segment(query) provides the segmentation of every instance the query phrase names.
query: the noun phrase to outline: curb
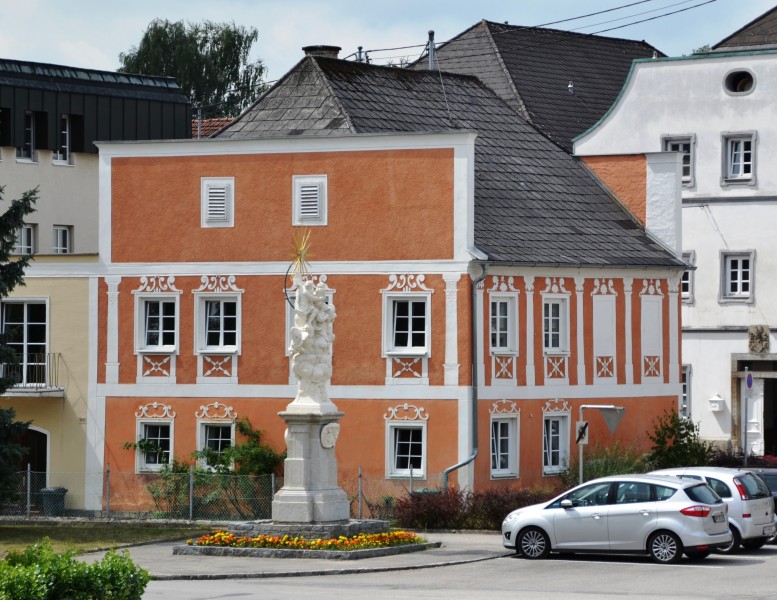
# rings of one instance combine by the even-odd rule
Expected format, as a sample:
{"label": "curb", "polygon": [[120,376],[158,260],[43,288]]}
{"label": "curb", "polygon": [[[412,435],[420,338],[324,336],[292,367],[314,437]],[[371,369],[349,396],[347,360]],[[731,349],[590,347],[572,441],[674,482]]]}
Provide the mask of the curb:
{"label": "curb", "polygon": [[274,558],[292,559],[296,558],[354,560],[397,555],[426,550],[430,548],[438,548],[442,546],[442,542],[425,542],[416,544],[408,544],[390,547],[347,551],[270,548],[239,548],[223,546],[211,546],[181,545],[173,547],[173,555],[237,556],[241,557]]}

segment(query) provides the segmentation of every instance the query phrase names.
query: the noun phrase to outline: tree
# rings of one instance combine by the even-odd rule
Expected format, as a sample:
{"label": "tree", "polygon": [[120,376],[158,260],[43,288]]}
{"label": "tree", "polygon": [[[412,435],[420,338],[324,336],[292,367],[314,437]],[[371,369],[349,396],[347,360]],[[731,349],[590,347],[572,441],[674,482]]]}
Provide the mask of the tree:
{"label": "tree", "polygon": [[261,61],[247,62],[251,48],[258,37],[258,31],[254,28],[247,29],[233,23],[216,23],[209,21],[198,23],[171,22],[167,20],[155,19],[148,26],[139,44],[128,51],[119,55],[121,66],[118,72],[174,77],[181,88],[195,106],[201,106],[205,117],[224,116],[236,116],[267,88],[261,81],[266,69]]}
{"label": "tree", "polygon": [[[37,189],[23,193],[22,198],[13,200],[4,214],[0,216],[0,298],[6,297],[17,285],[24,285],[23,274],[31,257],[23,256],[10,261],[16,242],[18,229],[24,224],[24,218],[34,210],[34,204],[37,198]],[[12,497],[15,490],[15,470],[27,450],[18,443],[19,438],[28,429],[29,423],[15,421],[16,410],[0,408],[0,500]],[[0,334],[0,365],[17,364],[18,360],[14,351],[6,343],[5,336]],[[0,395],[16,382],[9,369],[4,369],[0,381]],[[0,186],[0,203],[3,198],[5,186]]]}
{"label": "tree", "polygon": [[652,469],[659,469],[683,466],[697,466],[709,464],[713,451],[712,445],[700,439],[699,426],[687,418],[680,416],[676,410],[667,411],[654,422],[654,432],[647,435],[653,444],[647,460]]}

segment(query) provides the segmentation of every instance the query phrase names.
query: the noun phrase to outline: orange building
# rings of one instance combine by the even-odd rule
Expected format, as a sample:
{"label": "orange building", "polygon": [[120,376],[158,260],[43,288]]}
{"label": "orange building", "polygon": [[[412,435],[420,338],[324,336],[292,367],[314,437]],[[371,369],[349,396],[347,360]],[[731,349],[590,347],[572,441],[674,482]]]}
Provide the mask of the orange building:
{"label": "orange building", "polygon": [[284,449],[284,421],[277,415],[296,395],[287,351],[291,321],[293,237],[304,228],[311,233],[310,275],[328,286],[337,313],[330,398],[345,415],[336,448],[340,478],[353,478],[359,468],[372,479],[414,479],[433,487],[447,471],[453,483],[472,488],[502,485],[529,487],[563,471],[575,449],[575,425],[581,405],[616,405],[626,408],[619,428],[611,435],[598,411],[587,411],[592,442],[619,438],[642,445],[654,417],[677,404],[680,392],[679,281],[684,263],[646,233],[585,168],[536,131],[474,77],[383,68],[309,55],[226,130],[209,141],[100,144],[100,250],[105,272],[94,287],[96,345],[94,399],[98,427],[91,435],[95,449],[104,442],[104,462],[115,470],[139,473],[157,470],[156,454],[125,450],[124,443],[153,438],[181,459],[204,447],[219,448],[235,442],[235,420],[246,415],[276,449]]}

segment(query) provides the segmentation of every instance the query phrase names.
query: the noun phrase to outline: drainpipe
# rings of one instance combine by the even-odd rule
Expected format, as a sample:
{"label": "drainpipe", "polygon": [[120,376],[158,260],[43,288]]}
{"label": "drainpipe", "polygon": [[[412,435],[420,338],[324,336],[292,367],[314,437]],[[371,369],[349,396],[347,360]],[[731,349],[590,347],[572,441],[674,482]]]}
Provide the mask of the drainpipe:
{"label": "drainpipe", "polygon": [[443,478],[442,485],[443,489],[448,489],[448,475],[452,472],[472,463],[478,454],[478,413],[477,409],[478,395],[478,383],[479,375],[477,357],[478,323],[478,317],[476,309],[476,301],[477,287],[487,276],[488,264],[483,262],[482,267],[483,271],[479,277],[473,280],[471,294],[471,357],[472,361],[471,420],[472,451],[470,456],[465,460],[443,470]]}

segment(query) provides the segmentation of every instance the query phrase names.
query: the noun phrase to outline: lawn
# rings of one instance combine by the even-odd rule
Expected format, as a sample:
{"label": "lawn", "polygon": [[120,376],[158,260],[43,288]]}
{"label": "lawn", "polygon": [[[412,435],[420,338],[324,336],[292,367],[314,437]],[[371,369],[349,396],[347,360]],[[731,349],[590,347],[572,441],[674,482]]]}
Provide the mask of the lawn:
{"label": "lawn", "polygon": [[58,553],[73,548],[79,553],[98,549],[115,548],[123,545],[165,540],[185,539],[199,536],[209,531],[208,526],[187,526],[141,525],[93,522],[87,523],[80,523],[42,524],[0,524],[0,557],[13,550],[20,550],[46,537],[50,539],[54,550]]}

